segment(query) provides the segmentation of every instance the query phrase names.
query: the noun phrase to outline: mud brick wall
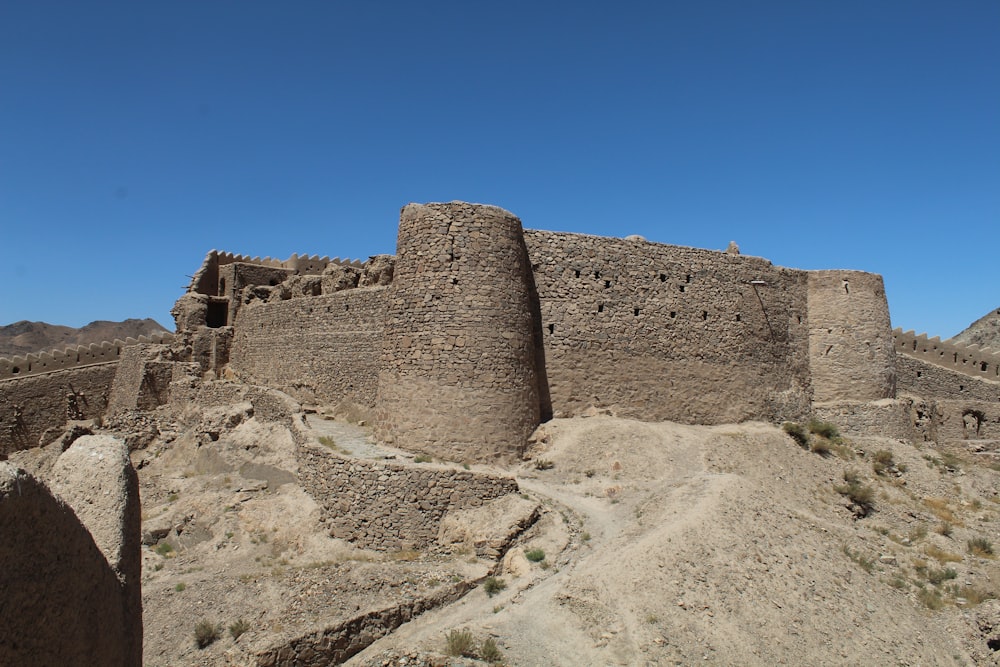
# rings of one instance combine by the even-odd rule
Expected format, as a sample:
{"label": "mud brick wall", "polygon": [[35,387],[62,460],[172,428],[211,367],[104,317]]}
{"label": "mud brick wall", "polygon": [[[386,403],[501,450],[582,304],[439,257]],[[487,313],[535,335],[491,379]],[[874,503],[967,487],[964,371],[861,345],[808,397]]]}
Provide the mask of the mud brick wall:
{"label": "mud brick wall", "polygon": [[808,271],[809,340],[814,400],[820,403],[830,401],[873,401],[895,396],[896,375],[892,333],[887,302],[881,276],[857,271],[831,271]]}
{"label": "mud brick wall", "polygon": [[519,218],[497,207],[455,202],[446,204],[408,205],[401,213],[395,271],[387,310],[384,349],[381,359],[375,424],[376,436],[401,447],[456,461],[507,459],[517,457],[541,418],[536,353],[537,326],[531,277]]}
{"label": "mud brick wall", "polygon": [[554,415],[571,416],[591,406],[610,408],[620,415],[642,419],[714,424],[752,419],[795,418],[807,412],[811,396],[808,341],[806,272],[775,267],[765,259],[633,240],[527,230],[525,238],[539,298],[544,349],[544,370]]}
{"label": "mud brick wall", "polygon": [[299,482],[320,504],[333,536],[376,550],[421,549],[436,541],[441,520],[449,510],[477,507],[490,500],[519,490],[515,480],[430,465],[393,463],[342,457],[318,445],[306,443],[299,445]]}
{"label": "mud brick wall", "polygon": [[13,380],[0,381],[0,454],[39,446],[39,439],[47,429],[59,429],[70,419],[94,419],[104,415],[109,393],[118,367],[117,358],[113,362],[35,375]]}
{"label": "mud brick wall", "polygon": [[230,354],[230,366],[244,379],[251,383],[281,389],[301,401],[334,404],[346,399],[367,407],[374,406],[379,358],[382,348],[386,293],[385,286],[341,291],[333,294],[275,302],[254,302],[239,309]]}

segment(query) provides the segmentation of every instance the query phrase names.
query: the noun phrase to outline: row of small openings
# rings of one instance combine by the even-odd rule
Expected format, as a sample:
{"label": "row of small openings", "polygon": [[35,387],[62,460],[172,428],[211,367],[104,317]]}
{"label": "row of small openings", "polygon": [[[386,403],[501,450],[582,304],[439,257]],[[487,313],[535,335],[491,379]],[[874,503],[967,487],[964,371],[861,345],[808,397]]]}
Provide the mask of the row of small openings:
{"label": "row of small openings", "polygon": [[[709,317],[709,312],[703,310],[701,314],[701,319],[706,322]],[[637,317],[642,313],[642,308],[633,308],[633,315]],[[555,324],[550,323],[547,327],[550,334],[553,334],[555,330]],[[670,311],[669,317],[674,320],[677,316],[677,311]],[[597,312],[603,312],[604,308],[604,304],[599,304]],[[741,315],[736,313],[735,320],[737,321],[741,321]]]}
{"label": "row of small openings", "polygon": [[[667,274],[661,272],[658,276],[660,282],[667,282]],[[598,280],[601,279],[601,272],[596,270],[593,273],[593,277]],[[691,283],[692,275],[690,274],[686,274],[685,279],[685,283]],[[576,278],[580,278],[582,273],[578,268],[574,272]],[[609,288],[611,284],[611,280],[605,280],[605,288]],[[685,287],[681,284],[680,289],[681,293],[685,291]]]}

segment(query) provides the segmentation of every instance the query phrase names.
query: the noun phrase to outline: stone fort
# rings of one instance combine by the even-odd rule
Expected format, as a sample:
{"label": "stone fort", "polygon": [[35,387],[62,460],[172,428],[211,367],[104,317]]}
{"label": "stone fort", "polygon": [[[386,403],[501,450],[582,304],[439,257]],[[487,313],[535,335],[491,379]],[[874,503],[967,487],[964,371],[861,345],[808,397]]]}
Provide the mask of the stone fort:
{"label": "stone fort", "polygon": [[211,251],[174,308],[177,334],[151,339],[120,341],[0,360],[0,453],[37,446],[70,421],[165,404],[183,382],[219,377],[279,389],[302,402],[338,406],[370,421],[378,440],[455,462],[516,459],[539,422],[598,409],[631,418],[709,424],[751,420],[778,421],[817,416],[835,421],[845,430],[921,439],[1000,438],[1000,354],[892,329],[881,276],[846,270],[807,271],[778,267],[763,258],[649,242],[639,237],[615,238],[523,229],[519,218],[498,207],[455,202],[405,206],[401,213],[396,256],[376,255],[365,262],[294,255],[285,261]]}

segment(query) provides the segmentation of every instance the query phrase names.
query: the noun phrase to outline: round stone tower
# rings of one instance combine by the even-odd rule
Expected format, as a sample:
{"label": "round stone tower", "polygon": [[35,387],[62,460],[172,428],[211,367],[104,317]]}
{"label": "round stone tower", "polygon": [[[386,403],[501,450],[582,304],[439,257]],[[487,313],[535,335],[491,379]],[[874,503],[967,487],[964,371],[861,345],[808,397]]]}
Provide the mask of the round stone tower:
{"label": "round stone tower", "polygon": [[862,402],[895,397],[895,355],[888,306],[881,276],[859,271],[825,270],[808,272],[808,310],[810,366],[815,402],[857,401]]}
{"label": "round stone tower", "polygon": [[394,279],[389,297],[375,411],[375,435],[384,441],[441,458],[463,462],[509,459],[519,455],[540,418],[530,266],[519,219],[505,210],[491,206],[456,202],[406,206],[401,212]]}

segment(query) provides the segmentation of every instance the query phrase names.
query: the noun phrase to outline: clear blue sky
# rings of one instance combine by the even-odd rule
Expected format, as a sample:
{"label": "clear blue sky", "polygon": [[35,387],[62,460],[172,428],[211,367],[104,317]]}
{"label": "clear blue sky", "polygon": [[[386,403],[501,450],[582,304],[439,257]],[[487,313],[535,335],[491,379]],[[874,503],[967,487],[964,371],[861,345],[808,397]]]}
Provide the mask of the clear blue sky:
{"label": "clear blue sky", "polygon": [[358,257],[394,250],[399,208],[409,202],[464,200],[496,204],[518,214],[526,227],[617,236],[637,233],[659,242],[721,249],[734,239],[743,251],[788,267],[860,269],[884,274],[894,325],[949,337],[1000,304],[997,240],[1000,223],[1000,3],[996,0],[718,0],[639,2],[261,2],[242,0],[127,2],[0,2],[0,285],[0,325],[23,319],[78,326],[93,320],[152,317],[172,329],[169,309],[209,249],[283,258],[295,253]]}

